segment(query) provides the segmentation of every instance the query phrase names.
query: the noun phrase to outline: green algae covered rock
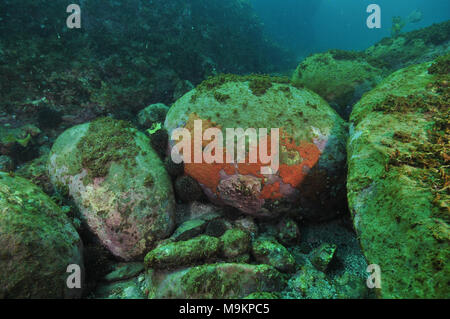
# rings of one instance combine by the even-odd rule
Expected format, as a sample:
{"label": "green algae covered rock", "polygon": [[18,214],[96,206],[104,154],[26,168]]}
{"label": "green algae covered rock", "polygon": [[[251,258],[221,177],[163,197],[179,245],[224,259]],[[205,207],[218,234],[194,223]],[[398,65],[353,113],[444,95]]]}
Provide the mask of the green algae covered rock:
{"label": "green algae covered rock", "polygon": [[240,229],[234,228],[236,229],[231,229],[226,231],[221,237],[223,245],[223,255],[227,258],[231,260],[247,253],[250,251],[251,241],[251,237],[249,233],[244,231]]}
{"label": "green algae covered rock", "polygon": [[146,299],[149,293],[152,288],[152,282],[150,277],[147,274],[143,273],[131,279],[126,280],[123,278],[124,280],[112,282],[103,283],[99,284],[94,293],[92,297],[98,299]]}
{"label": "green algae covered rock", "polygon": [[35,185],[20,177],[13,177],[0,172],[0,298],[68,298],[81,297],[81,289],[69,289],[66,284],[69,275],[67,271],[68,265],[75,264],[81,267],[83,276],[82,244],[79,236],[67,217],[54,202]]}
{"label": "green algae covered rock", "polygon": [[348,199],[354,225],[359,237],[361,246],[369,264],[378,264],[381,268],[381,288],[378,293],[381,298],[447,298],[450,293],[448,282],[450,275],[450,250],[448,174],[449,149],[449,73],[445,72],[449,59],[443,59],[412,66],[395,72],[373,90],[365,95],[355,107],[351,117],[352,127],[348,147]]}
{"label": "green algae covered rock", "polygon": [[[345,163],[346,124],[339,116],[321,97],[307,89],[294,87],[287,78],[273,78],[261,75],[246,76],[220,75],[205,81],[195,89],[187,93],[172,106],[166,118],[165,126],[171,138],[176,129],[184,128],[190,132],[191,141],[193,146],[196,126],[200,121],[203,126],[196,131],[204,134],[208,128],[217,128],[221,130],[224,140],[217,143],[217,154],[223,153],[224,157],[212,163],[205,161],[194,163],[194,155],[184,158],[186,174],[197,180],[210,200],[216,204],[232,206],[247,214],[259,217],[276,216],[284,212],[293,202],[295,207],[302,207],[300,214],[312,219],[319,220],[333,217],[342,201],[343,179]],[[279,169],[262,171],[261,168],[273,169],[260,155],[256,160],[250,160],[250,156],[256,148],[251,145],[257,143],[262,146],[275,145],[262,136],[260,129],[267,129],[269,137],[273,129],[279,129]],[[245,152],[236,163],[236,151],[232,159],[226,147],[227,129],[242,129],[242,133],[251,128],[256,131],[250,139],[253,143],[246,143]],[[177,141],[171,139],[170,146],[172,152]],[[207,149],[208,141],[204,140],[202,146]]]}
{"label": "green algae covered rock", "polygon": [[273,267],[266,265],[256,265],[233,263],[218,263],[216,264],[210,264],[184,269],[169,274],[153,273],[153,279],[154,289],[149,296],[151,298],[164,299],[168,298],[181,299],[222,299],[243,298],[254,292],[262,292],[267,291],[274,292],[282,290],[285,284],[281,274]]}
{"label": "green algae covered rock", "polygon": [[336,290],[332,281],[322,272],[316,269],[310,265],[302,266],[302,269],[296,273],[290,278],[287,284],[287,288],[291,297],[297,299],[332,299],[336,298]]}
{"label": "green algae covered rock", "polygon": [[434,57],[445,54],[449,52],[450,38],[450,20],[444,22],[432,25],[428,27],[401,34],[395,37],[385,38],[365,50],[365,53],[370,59],[378,61],[379,66],[394,71],[412,65],[421,63],[432,60]]}
{"label": "green algae covered rock", "polygon": [[149,268],[173,268],[181,266],[188,266],[197,263],[201,263],[214,258],[219,255],[221,248],[221,241],[217,238],[205,235],[202,235],[186,241],[181,241],[163,244],[149,252],[145,257],[145,265]]}
{"label": "green algae covered rock", "polygon": [[254,241],[252,248],[252,253],[256,260],[261,263],[270,265],[283,272],[295,272],[295,260],[288,250],[283,246],[275,241],[262,239],[258,239]]}
{"label": "green algae covered rock", "polygon": [[69,195],[73,198],[83,217],[92,231],[113,254],[125,260],[139,259],[160,240],[169,236],[174,228],[174,198],[171,182],[162,162],[150,145],[149,139],[126,122],[103,118],[92,122],[76,126],[66,131],[58,137],[50,152],[48,166],[50,179],[59,191]]}
{"label": "green algae covered rock", "polygon": [[322,244],[322,245],[312,252],[311,262],[314,266],[317,269],[323,272],[325,272],[328,266],[332,260],[335,254],[336,249],[336,245],[332,244]]}
{"label": "green algae covered rock", "polygon": [[325,99],[344,118],[348,118],[351,111],[351,106],[358,101],[364,92],[368,91],[381,81],[383,76],[383,71],[375,65],[370,64],[366,59],[364,53],[358,52],[351,52],[339,50],[332,50],[327,52],[315,54],[307,58],[300,63],[293,75],[292,80],[296,85],[301,85],[315,92]]}

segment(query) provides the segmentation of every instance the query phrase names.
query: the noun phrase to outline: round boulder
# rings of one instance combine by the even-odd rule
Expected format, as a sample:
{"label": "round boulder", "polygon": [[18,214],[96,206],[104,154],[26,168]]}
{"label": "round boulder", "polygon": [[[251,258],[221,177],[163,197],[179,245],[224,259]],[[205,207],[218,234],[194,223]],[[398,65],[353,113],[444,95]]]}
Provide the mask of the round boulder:
{"label": "round boulder", "polygon": [[[249,76],[221,75],[205,81],[195,89],[187,93],[172,106],[166,118],[165,124],[170,136],[169,151],[173,158],[181,155],[184,165],[185,173],[198,181],[206,194],[213,203],[236,207],[244,213],[260,217],[274,217],[294,206],[300,208],[301,213],[315,220],[329,218],[336,210],[336,203],[342,202],[344,191],[346,124],[339,116],[321,97],[307,89],[298,88],[291,85],[288,79],[258,75]],[[227,139],[235,142],[235,147],[227,147]],[[210,135],[218,129],[221,136]],[[190,147],[192,151],[190,157],[185,153]],[[207,160],[208,154],[214,158]],[[178,138],[181,131],[184,135]]]}
{"label": "round boulder", "polygon": [[49,157],[49,176],[56,188],[72,196],[88,226],[106,247],[116,256],[126,260],[132,260],[141,257],[152,248],[157,241],[170,235],[174,226],[174,198],[171,182],[162,162],[150,145],[149,139],[126,122],[103,118],[93,122],[76,126],[66,131],[56,140]]}

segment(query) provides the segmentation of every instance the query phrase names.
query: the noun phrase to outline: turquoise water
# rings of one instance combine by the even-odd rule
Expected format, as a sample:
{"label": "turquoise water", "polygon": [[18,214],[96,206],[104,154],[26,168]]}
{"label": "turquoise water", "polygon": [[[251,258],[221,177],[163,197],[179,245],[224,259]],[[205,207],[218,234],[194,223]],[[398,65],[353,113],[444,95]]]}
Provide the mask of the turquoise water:
{"label": "turquoise water", "polygon": [[[283,44],[294,49],[298,52],[307,54],[332,48],[336,48],[348,50],[361,50],[390,35],[390,30],[392,23],[392,17],[399,16],[406,18],[415,10],[422,12],[422,19],[415,23],[410,23],[405,26],[404,31],[408,31],[428,26],[432,24],[449,20],[450,2],[445,0],[397,0],[393,1],[385,0],[376,1],[342,0],[338,1],[328,0],[283,0],[279,1],[267,0],[252,0],[253,6],[265,25],[265,29]],[[366,11],[367,6],[373,3],[378,4],[381,8],[381,29],[369,30],[366,25],[366,19],[369,15]]]}

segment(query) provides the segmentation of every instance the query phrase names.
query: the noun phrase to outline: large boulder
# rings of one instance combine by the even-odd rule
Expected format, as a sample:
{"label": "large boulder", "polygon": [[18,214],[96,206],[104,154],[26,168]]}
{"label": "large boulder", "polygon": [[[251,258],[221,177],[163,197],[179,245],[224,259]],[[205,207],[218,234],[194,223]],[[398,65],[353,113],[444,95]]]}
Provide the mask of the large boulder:
{"label": "large boulder", "polygon": [[70,298],[81,297],[82,288],[69,289],[67,285],[68,276],[72,273],[67,272],[68,266],[74,264],[80,266],[83,281],[82,241],[68,218],[53,201],[36,186],[23,178],[11,176],[5,173],[0,173],[0,298]]}
{"label": "large boulder", "polygon": [[324,53],[318,53],[310,56],[300,63],[293,75],[292,82],[298,85],[302,85],[323,97],[342,116],[347,119],[351,111],[352,107],[361,97],[365,92],[370,90],[376,86],[383,78],[383,72],[375,62],[366,59],[364,52],[354,52],[339,50],[331,50]]}
{"label": "large boulder", "polygon": [[170,235],[174,226],[174,199],[170,179],[160,159],[150,146],[149,139],[126,122],[103,118],[93,122],[76,126],[64,132],[56,141],[49,156],[49,173],[51,181],[56,187],[72,196],[89,228],[97,235],[100,240],[115,256],[128,260],[137,259],[153,248],[157,241]]}
{"label": "large boulder", "polygon": [[[166,118],[165,126],[171,138],[176,129],[188,129],[193,147],[195,132],[205,133],[208,128],[217,128],[221,130],[224,143],[217,141],[216,153],[212,152],[221,163],[216,161],[209,165],[205,159],[199,163],[194,162],[194,151],[190,159],[185,158],[185,173],[198,181],[209,199],[217,204],[233,206],[245,213],[260,217],[272,217],[291,208],[294,201],[304,215],[317,220],[331,217],[342,200],[341,194],[344,188],[346,125],[336,112],[318,95],[306,89],[297,88],[291,85],[288,79],[257,76],[220,75],[205,81],[195,89],[187,93],[172,106]],[[225,148],[228,128],[246,130],[253,127],[258,135],[245,141],[245,154],[239,163],[231,163],[230,151]],[[278,171],[259,156],[256,161],[250,162],[250,154],[256,151],[255,142],[259,144],[259,151],[265,147],[269,150],[273,144],[270,140],[271,129],[279,129],[279,148],[275,148],[272,160],[278,155],[280,163]],[[204,139],[202,146],[205,154],[211,150],[210,140]],[[171,153],[179,141],[171,140],[169,144]],[[267,128],[268,142],[261,133],[260,128]],[[200,120],[202,127],[194,131]],[[263,171],[263,167],[270,170]]]}
{"label": "large boulder", "polygon": [[373,90],[365,95],[355,107],[351,117],[352,126],[348,146],[348,199],[354,225],[359,237],[361,246],[369,264],[378,264],[381,268],[381,289],[378,295],[384,298],[448,298],[450,291],[448,280],[450,276],[450,249],[448,168],[449,158],[449,74],[450,56],[438,59],[437,63],[429,62],[412,66],[395,72]]}

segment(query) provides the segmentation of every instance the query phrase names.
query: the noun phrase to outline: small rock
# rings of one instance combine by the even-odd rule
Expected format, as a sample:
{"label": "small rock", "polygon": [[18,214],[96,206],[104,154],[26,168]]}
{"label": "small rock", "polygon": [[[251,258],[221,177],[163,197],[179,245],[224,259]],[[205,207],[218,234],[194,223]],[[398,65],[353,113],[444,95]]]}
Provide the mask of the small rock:
{"label": "small rock", "polygon": [[338,296],[337,297],[341,299],[356,299],[365,298],[369,297],[370,293],[366,282],[367,278],[365,278],[347,273],[345,273],[341,276],[335,278],[334,283],[336,287],[337,292]]}
{"label": "small rock", "polygon": [[251,238],[248,232],[238,229],[231,229],[227,231],[221,238],[223,245],[223,252],[224,256],[228,259],[232,259],[236,258],[241,255],[246,254],[250,250],[251,242]]}
{"label": "small rock", "polygon": [[335,297],[336,292],[334,286],[330,282],[324,273],[317,270],[311,266],[305,266],[291,278],[288,282],[288,290],[290,290],[293,298],[320,299],[331,299]]}
{"label": "small rock", "polygon": [[138,122],[139,126],[143,129],[151,129],[154,124],[159,123],[164,123],[166,115],[169,109],[169,107],[161,103],[159,103],[150,105],[142,110],[138,114]]}
{"label": "small rock", "polygon": [[132,263],[124,263],[116,265],[114,270],[105,276],[105,281],[109,282],[120,281],[132,278],[136,276],[144,270],[144,266],[143,263],[134,262]]}
{"label": "small rock", "polygon": [[258,227],[253,218],[249,217],[245,217],[238,219],[235,221],[234,222],[235,227],[236,227],[245,231],[246,231],[254,238],[257,236],[258,232]]}
{"label": "small rock", "polygon": [[95,294],[95,298],[102,299],[146,299],[145,290],[145,282],[138,283],[136,279],[131,279],[133,280],[112,283],[101,285],[96,289]]}
{"label": "small rock", "polygon": [[327,244],[325,243],[311,253],[311,262],[316,268],[317,269],[323,272],[325,272],[333,257],[335,253],[337,246],[333,244]]}
{"label": "small rock", "polygon": [[297,223],[293,220],[289,218],[284,218],[286,219],[281,220],[278,226],[277,238],[282,244],[287,245],[292,245],[297,244],[300,238],[300,232]]}
{"label": "small rock", "polygon": [[199,219],[195,219],[195,220],[186,221],[177,228],[174,233],[171,237],[176,241],[184,241],[200,235],[203,231],[205,229],[206,223],[204,220]]}
{"label": "small rock", "polygon": [[287,249],[283,246],[277,242],[271,240],[263,239],[259,239],[253,242],[252,253],[255,259],[260,263],[271,265],[282,272],[295,272],[295,260]]}
{"label": "small rock", "polygon": [[185,241],[174,242],[159,246],[148,253],[145,258],[144,262],[147,268],[155,268],[159,269],[164,268],[172,268],[180,266],[187,266],[196,263],[202,263],[219,255],[221,248],[221,242],[218,238],[202,235],[201,236]]}

